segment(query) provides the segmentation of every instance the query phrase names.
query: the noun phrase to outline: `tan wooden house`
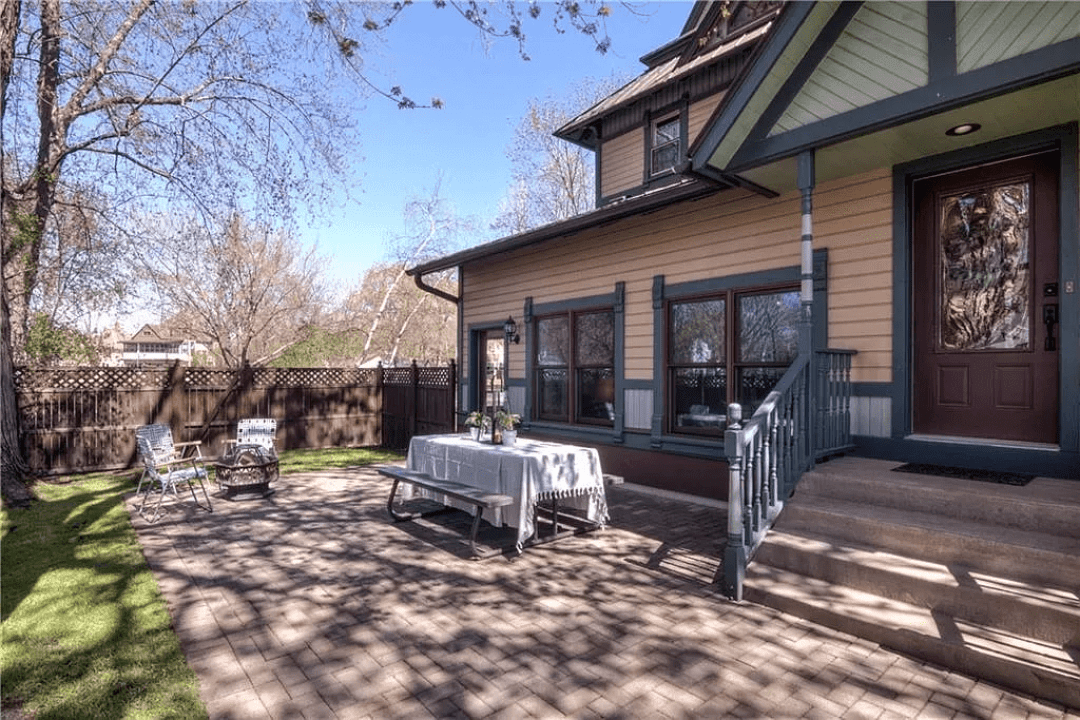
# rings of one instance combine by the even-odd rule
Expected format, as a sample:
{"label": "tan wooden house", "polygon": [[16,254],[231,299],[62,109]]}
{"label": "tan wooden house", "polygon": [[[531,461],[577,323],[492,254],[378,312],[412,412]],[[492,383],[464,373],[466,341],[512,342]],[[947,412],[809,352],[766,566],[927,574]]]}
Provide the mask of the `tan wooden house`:
{"label": "tan wooden house", "polygon": [[[590,213],[425,263],[410,270],[422,288],[427,274],[456,268],[458,320],[462,410],[508,404],[524,418],[524,434],[596,446],[606,469],[636,483],[725,501],[727,537],[719,556],[714,576],[729,597],[763,603],[957,671],[1073,708],[1080,704],[1080,374],[1080,2],[911,2],[695,3],[681,35],[645,57],[641,76],[565,125],[557,135],[596,151],[597,207]],[[659,573],[681,550],[665,542],[649,562]]]}
{"label": "tan wooden house", "polygon": [[[485,407],[485,398],[500,397],[524,417],[524,433],[597,446],[607,469],[639,484],[729,500],[729,458],[740,453],[729,431],[750,426],[753,413],[773,413],[762,426],[792,447],[793,474],[837,450],[874,458],[1011,469],[1064,478],[1080,478],[1080,189],[1077,126],[1080,115],[1080,4],[1068,2],[944,2],[696,2],[680,35],[645,57],[642,75],[562,127],[556,135],[595,151],[597,206],[589,213],[427,262],[409,270],[423,288],[425,274],[457,268],[461,410]],[[489,356],[505,352],[509,387],[492,392]],[[508,317],[519,336],[505,342]]]}

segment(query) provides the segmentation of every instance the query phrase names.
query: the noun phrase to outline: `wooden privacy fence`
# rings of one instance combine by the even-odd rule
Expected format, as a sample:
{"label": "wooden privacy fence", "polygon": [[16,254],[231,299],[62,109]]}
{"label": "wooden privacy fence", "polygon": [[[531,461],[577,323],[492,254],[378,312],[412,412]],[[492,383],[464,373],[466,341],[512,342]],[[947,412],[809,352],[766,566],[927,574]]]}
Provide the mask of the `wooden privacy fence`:
{"label": "wooden privacy fence", "polygon": [[412,435],[455,431],[456,370],[453,361],[449,366],[392,368],[248,368],[228,370],[175,366],[160,368],[100,367],[62,368],[16,368],[15,376],[23,454],[35,475],[47,475],[129,467],[136,462],[134,429],[143,424],[164,423],[170,426],[177,441],[202,440],[204,455],[220,455],[223,441],[235,435],[236,420],[247,417],[272,417],[278,421],[278,447],[282,449],[358,446],[406,447]]}

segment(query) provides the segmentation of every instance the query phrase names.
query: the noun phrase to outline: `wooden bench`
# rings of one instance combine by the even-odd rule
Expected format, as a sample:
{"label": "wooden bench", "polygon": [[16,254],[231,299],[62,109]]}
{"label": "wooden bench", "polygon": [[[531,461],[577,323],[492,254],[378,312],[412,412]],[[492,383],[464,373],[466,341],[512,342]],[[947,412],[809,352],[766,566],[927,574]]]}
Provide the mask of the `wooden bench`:
{"label": "wooden bench", "polygon": [[394,480],[387,506],[388,512],[396,523],[429,516],[452,510],[454,508],[442,508],[421,513],[402,513],[394,509],[394,501],[400,483],[405,483],[450,497],[474,507],[475,511],[469,538],[471,552],[475,559],[503,553],[501,549],[495,552],[481,552],[477,545],[477,535],[484,510],[499,508],[510,505],[515,501],[511,495],[492,493],[457,482],[439,479],[427,474],[396,466],[376,466],[376,470],[382,475]]}

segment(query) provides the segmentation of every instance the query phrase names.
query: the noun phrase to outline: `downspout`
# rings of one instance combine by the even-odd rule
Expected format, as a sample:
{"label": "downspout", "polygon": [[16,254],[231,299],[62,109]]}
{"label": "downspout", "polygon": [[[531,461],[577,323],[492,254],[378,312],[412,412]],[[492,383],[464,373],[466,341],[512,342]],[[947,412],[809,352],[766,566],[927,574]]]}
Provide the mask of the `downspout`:
{"label": "downspout", "polygon": [[455,430],[458,415],[456,408],[464,407],[462,393],[467,392],[467,383],[463,382],[463,375],[466,371],[461,360],[464,355],[464,351],[462,335],[463,319],[463,305],[461,301],[463,293],[463,282],[461,266],[457,267],[458,282],[458,295],[454,295],[424,282],[422,273],[418,272],[413,274],[414,282],[419,289],[455,304],[457,312],[457,329],[456,334],[457,338],[455,346],[458,376],[456,380],[458,390],[457,395],[454,399],[455,409]]}
{"label": "downspout", "polygon": [[[422,290],[460,306],[461,298],[433,286],[427,284],[420,273],[413,274],[415,285]],[[459,278],[460,276],[460,267],[459,269]]]}

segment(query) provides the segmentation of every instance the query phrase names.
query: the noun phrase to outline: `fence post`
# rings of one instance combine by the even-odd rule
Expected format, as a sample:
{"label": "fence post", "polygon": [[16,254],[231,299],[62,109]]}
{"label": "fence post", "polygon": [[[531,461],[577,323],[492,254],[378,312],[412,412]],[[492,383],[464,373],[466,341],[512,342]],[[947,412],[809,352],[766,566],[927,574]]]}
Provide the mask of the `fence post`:
{"label": "fence post", "polygon": [[457,401],[457,371],[455,359],[451,358],[449,362],[449,398],[450,424],[451,432],[456,433],[459,431],[458,424]]}
{"label": "fence post", "polygon": [[419,393],[419,375],[417,361],[414,359],[411,366],[411,400],[410,417],[409,440],[417,434],[419,405],[418,399]]}
{"label": "fence post", "polygon": [[377,422],[376,431],[380,447],[386,447],[384,396],[384,368],[381,360],[377,363],[375,378],[375,391],[374,396],[375,410],[374,414],[377,418]]}

